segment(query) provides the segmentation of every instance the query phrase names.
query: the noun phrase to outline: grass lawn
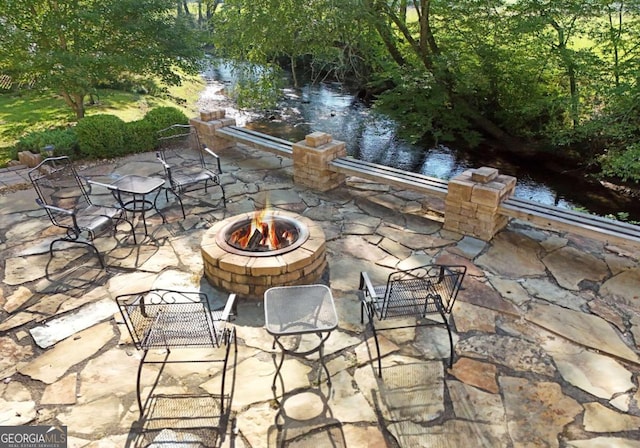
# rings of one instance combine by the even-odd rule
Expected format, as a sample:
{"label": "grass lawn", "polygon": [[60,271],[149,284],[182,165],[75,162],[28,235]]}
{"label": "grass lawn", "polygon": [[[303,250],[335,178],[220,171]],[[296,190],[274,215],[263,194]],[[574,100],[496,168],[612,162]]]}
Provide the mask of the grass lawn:
{"label": "grass lawn", "polygon": [[[75,115],[60,96],[51,92],[38,92],[26,90],[16,93],[0,94],[0,167],[4,167],[11,160],[12,148],[20,137],[31,132],[72,125],[76,123]],[[197,77],[185,81],[181,86],[170,88],[168,97],[159,97],[112,90],[99,90],[95,105],[87,105],[85,115],[106,114],[116,115],[125,121],[132,121],[140,119],[151,109],[161,106],[172,106],[182,109],[189,118],[197,113],[196,103],[204,86],[204,81]]]}

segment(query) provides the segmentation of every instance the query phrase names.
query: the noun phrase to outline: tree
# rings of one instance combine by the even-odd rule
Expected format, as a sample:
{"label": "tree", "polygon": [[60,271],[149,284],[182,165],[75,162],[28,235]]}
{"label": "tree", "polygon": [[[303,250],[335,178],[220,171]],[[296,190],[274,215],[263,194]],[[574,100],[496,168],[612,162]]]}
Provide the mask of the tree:
{"label": "tree", "polygon": [[638,102],[640,87],[640,0],[311,0],[302,2],[293,0],[226,0],[213,18],[216,47],[223,57],[245,62],[255,78],[276,71],[269,70],[287,60],[296,81],[300,67],[311,68],[316,73],[349,74],[349,80],[356,79],[380,109],[400,124],[399,133],[415,142],[427,137],[433,142],[466,142],[471,147],[486,139],[522,156],[534,156],[542,149],[555,149],[555,153],[568,153],[576,160],[585,161],[614,142],[617,148],[640,141]]}
{"label": "tree", "polygon": [[189,16],[175,16],[175,0],[0,0],[0,72],[11,76],[15,81],[30,80],[36,88],[58,92],[74,111],[77,118],[83,118],[85,111],[85,99],[101,84],[134,79],[159,80],[167,85],[179,85],[182,74],[197,73],[202,56],[200,37]]}
{"label": "tree", "polygon": [[582,60],[590,56],[588,50],[584,51],[577,49],[576,40],[585,33],[587,24],[595,19],[600,15],[601,9],[597,0],[521,0],[513,5],[512,9],[522,17],[522,31],[536,35],[540,40],[545,41],[559,61],[566,73],[570,98],[571,120],[575,128],[580,121],[580,101],[578,76]]}
{"label": "tree", "polygon": [[278,70],[281,65],[289,65],[295,86],[299,83],[299,62],[304,60],[307,67],[314,69],[314,75],[330,73],[333,77],[340,77],[342,68],[354,62],[352,47],[353,40],[358,40],[358,11],[350,1],[330,0],[301,1],[297,0],[227,0],[212,19],[215,36],[214,42],[217,54],[234,62],[245,82],[252,83],[254,89],[259,86],[271,88],[277,84]]}
{"label": "tree", "polygon": [[[406,1],[400,0],[388,1],[382,0],[363,0],[368,19],[384,43],[390,57],[401,68],[402,78],[396,83],[399,88],[413,85],[413,92],[404,92],[403,98],[415,97],[415,90],[420,89],[423,109],[438,110],[437,116],[446,116],[446,124],[439,118],[432,115],[433,121],[438,121],[437,126],[445,125],[463,134],[465,129],[474,128],[509,146],[524,149],[523,145],[516,144],[512,136],[486,114],[466,95],[470,90],[464,86],[455,68],[455,58],[457,53],[441,43],[450,30],[468,31],[456,26],[457,16],[469,17],[469,6],[475,14],[473,18],[492,29],[490,18],[480,15],[485,9],[476,7],[477,2],[425,0],[413,0],[411,4],[417,18],[410,17],[407,13]],[[487,2],[487,10],[495,9],[491,2]],[[436,125],[426,127],[435,130]],[[408,82],[407,73],[412,77]],[[472,38],[466,42],[476,42]]]}

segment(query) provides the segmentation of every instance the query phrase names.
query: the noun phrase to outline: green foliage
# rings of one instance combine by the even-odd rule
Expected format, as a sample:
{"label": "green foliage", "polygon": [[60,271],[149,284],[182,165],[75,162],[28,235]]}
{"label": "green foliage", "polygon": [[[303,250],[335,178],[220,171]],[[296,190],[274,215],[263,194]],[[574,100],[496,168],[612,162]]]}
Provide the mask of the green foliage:
{"label": "green foliage", "polygon": [[253,108],[266,110],[275,107],[280,96],[281,80],[279,67],[271,65],[259,70],[252,69],[247,63],[242,66],[238,66],[236,70],[239,75],[239,80],[230,91],[230,94],[236,102],[240,108]]}
{"label": "green foliage", "polygon": [[640,184],[640,143],[635,143],[622,150],[610,151],[598,158],[602,168],[602,173],[607,176],[611,176],[619,178],[625,181],[634,182]]}
{"label": "green foliage", "polygon": [[[50,93],[30,90],[21,91],[4,94],[0,94],[0,167],[5,167],[12,160],[17,160],[16,142],[31,132],[73,128],[76,121],[62,99],[57,97],[51,97]],[[169,106],[176,107],[169,97],[132,94],[127,92],[107,90],[99,90],[96,95],[97,103],[87,110],[87,115],[106,113],[114,114],[127,122],[143,119],[145,112],[153,108]],[[184,98],[188,101],[186,107],[181,110],[189,111],[193,109],[203,87],[203,81],[197,77],[189,77],[181,87],[168,87],[171,96]]]}
{"label": "green foliage", "polygon": [[2,19],[0,23],[0,72],[9,75],[15,83],[33,83],[33,88],[48,89],[60,94],[78,118],[84,117],[84,99],[101,85],[126,82],[126,80],[158,79],[165,85],[179,85],[183,74],[197,74],[202,56],[201,34],[188,16],[171,14],[175,4],[175,0],[85,0],[80,3],[76,0],[61,0],[54,2],[46,0],[5,0],[2,5]]}
{"label": "green foliage", "polygon": [[157,139],[155,126],[146,119],[142,119],[125,123],[127,153],[137,153],[150,151],[154,149]]}
{"label": "green foliage", "polygon": [[81,157],[88,158],[112,158],[124,155],[129,151],[127,130],[124,121],[114,115],[102,114],[86,117],[80,120],[75,128],[78,139],[79,150]]}
{"label": "green foliage", "polygon": [[[591,156],[604,148],[621,149],[636,141],[636,132],[629,125],[637,116],[617,106],[620,96],[612,91],[626,85],[637,85],[640,68],[640,46],[636,45],[640,30],[640,13],[637,2],[563,0],[554,2],[531,0],[496,0],[396,1],[358,0],[301,2],[293,0],[227,0],[213,18],[216,48],[221,56],[233,59],[239,65],[248,63],[265,67],[277,61],[288,61],[294,68],[296,61],[305,60],[315,80],[324,75],[345,73],[362,80],[378,95],[378,88],[390,89],[378,97],[378,106],[402,124],[402,134],[414,142],[427,135],[440,142],[463,138],[472,145],[487,137],[507,143],[514,150],[533,146],[513,144],[515,138],[547,148],[555,147],[572,155]],[[266,70],[254,77],[248,76],[236,86],[235,93],[243,107],[269,105],[277,85],[259,78],[273,76],[274,71]]]}
{"label": "green foliage", "polygon": [[188,124],[190,119],[180,110],[174,107],[164,106],[166,107],[158,107],[153,109],[146,113],[144,119],[151,127],[154,133],[175,124]]}
{"label": "green foliage", "polygon": [[394,89],[388,90],[381,94],[375,104],[376,108],[400,123],[399,132],[401,137],[414,143],[426,137],[436,144],[455,141],[462,135],[468,145],[473,146],[477,144],[480,137],[472,128],[471,124],[456,108],[452,107],[447,92],[433,78],[429,73],[417,73],[402,76],[401,80]]}
{"label": "green foliage", "polygon": [[[65,155],[73,157],[77,154],[78,146],[76,134],[74,128],[63,128],[59,129],[52,129],[48,130],[31,132],[22,137],[15,145],[15,154],[22,151],[29,151],[33,153],[42,153],[43,155],[57,155],[55,156]],[[51,145],[54,149],[52,154],[49,154],[44,148]]]}
{"label": "green foliage", "polygon": [[629,219],[629,213],[627,212],[618,212],[614,214],[610,214],[603,216],[606,218],[626,222],[630,224],[636,225],[640,225],[640,221]]}
{"label": "green foliage", "polygon": [[[361,25],[363,21],[361,12],[354,1],[323,0],[310,2],[295,0],[226,0],[220,11],[213,16],[212,25],[215,32],[215,48],[218,56],[228,58],[241,71],[254,70],[250,65],[265,66],[284,60],[289,64],[294,83],[298,85],[298,62],[305,60],[305,68],[312,67],[311,77],[330,76],[339,77],[345,72],[360,73],[357,69],[362,61],[360,48],[367,48],[366,39],[369,34]],[[257,102],[263,107],[271,101],[269,89],[278,88],[273,78],[274,70],[268,69],[262,72],[253,71],[252,76],[248,76],[238,85],[238,97]],[[257,93],[254,99],[248,90],[256,88]],[[262,77],[268,78],[261,82]]]}

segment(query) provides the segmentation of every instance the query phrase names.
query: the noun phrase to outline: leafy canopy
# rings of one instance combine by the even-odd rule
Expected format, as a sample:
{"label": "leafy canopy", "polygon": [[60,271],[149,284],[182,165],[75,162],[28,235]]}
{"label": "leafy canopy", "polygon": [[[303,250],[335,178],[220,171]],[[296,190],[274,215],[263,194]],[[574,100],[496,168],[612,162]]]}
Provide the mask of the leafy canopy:
{"label": "leafy canopy", "polygon": [[158,79],[168,85],[179,85],[181,79],[179,73],[195,73],[202,56],[200,36],[188,15],[175,15],[175,0],[0,0],[2,15],[0,22],[0,73],[10,76],[15,83],[25,82],[39,89],[49,89],[61,95],[80,119],[84,114],[84,99],[98,86],[137,78]]}
{"label": "leafy canopy", "polygon": [[277,90],[281,66],[289,65],[294,84],[298,84],[298,65],[307,70],[305,75],[313,79],[320,79],[325,76],[333,76],[343,80],[345,71],[353,70],[360,62],[360,51],[365,40],[360,27],[360,13],[351,0],[314,0],[310,1],[288,0],[227,0],[211,19],[214,32],[214,42],[217,55],[228,59],[237,71],[240,82],[235,91],[242,106],[244,98],[251,96],[248,100],[255,106],[270,107],[274,102],[273,92]]}

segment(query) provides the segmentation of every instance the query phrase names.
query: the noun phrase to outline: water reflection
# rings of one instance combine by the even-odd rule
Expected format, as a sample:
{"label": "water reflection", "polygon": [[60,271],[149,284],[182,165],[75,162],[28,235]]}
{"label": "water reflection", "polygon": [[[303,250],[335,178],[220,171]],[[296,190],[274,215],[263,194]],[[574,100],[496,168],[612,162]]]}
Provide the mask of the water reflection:
{"label": "water reflection", "polygon": [[[443,145],[427,148],[411,145],[397,137],[395,122],[369,108],[338,83],[311,84],[299,89],[286,88],[283,99],[275,110],[260,114],[243,111],[227,111],[228,115],[235,117],[239,125],[295,142],[304,139],[305,135],[315,131],[330,133],[337,140],[345,141],[348,155],[362,160],[391,166],[443,179],[448,179],[470,168],[489,166],[497,168],[503,173],[517,177],[518,181],[515,193],[517,197],[562,207],[584,209],[600,214],[614,214],[623,210],[628,211],[632,219],[640,220],[640,204],[634,204],[633,200],[591,183],[557,173],[551,173],[546,167],[522,166],[496,156],[493,150],[468,154]],[[204,74],[209,84],[202,98],[224,96],[220,91],[233,85],[233,70],[227,64],[216,64],[208,68]]]}

